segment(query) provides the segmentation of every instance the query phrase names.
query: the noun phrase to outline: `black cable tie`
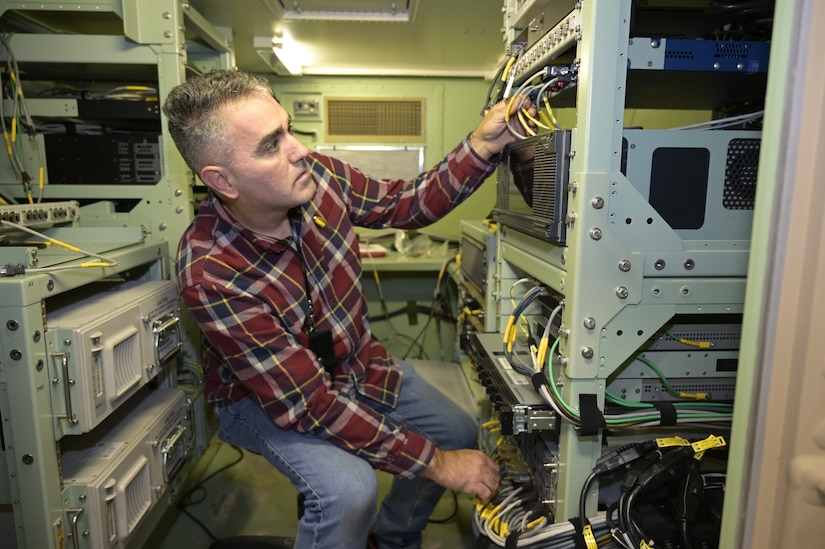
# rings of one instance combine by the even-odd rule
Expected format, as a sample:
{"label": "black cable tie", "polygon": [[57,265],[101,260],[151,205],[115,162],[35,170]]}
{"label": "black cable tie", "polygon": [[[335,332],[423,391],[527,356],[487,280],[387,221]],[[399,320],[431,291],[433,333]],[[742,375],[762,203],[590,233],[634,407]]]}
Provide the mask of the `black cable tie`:
{"label": "black cable tie", "polygon": [[583,393],[579,395],[579,407],[581,420],[580,425],[580,436],[590,436],[598,434],[601,428],[605,427],[606,423],[603,415],[598,406],[596,394]]}
{"label": "black cable tie", "polygon": [[673,426],[677,425],[678,413],[674,405],[671,402],[659,401],[653,403],[654,407],[660,412],[660,426]]}
{"label": "black cable tie", "polygon": [[505,541],[504,549],[515,549],[518,547],[518,543],[521,531],[512,531],[507,537]]}
{"label": "black cable tie", "polygon": [[568,520],[573,527],[576,533],[573,539],[575,545],[575,549],[587,549],[587,546],[583,536],[583,525],[582,521],[580,517],[573,517]]}
{"label": "black cable tie", "polygon": [[536,372],[531,378],[532,385],[537,393],[540,393],[543,386],[549,386],[549,381],[543,372]]}

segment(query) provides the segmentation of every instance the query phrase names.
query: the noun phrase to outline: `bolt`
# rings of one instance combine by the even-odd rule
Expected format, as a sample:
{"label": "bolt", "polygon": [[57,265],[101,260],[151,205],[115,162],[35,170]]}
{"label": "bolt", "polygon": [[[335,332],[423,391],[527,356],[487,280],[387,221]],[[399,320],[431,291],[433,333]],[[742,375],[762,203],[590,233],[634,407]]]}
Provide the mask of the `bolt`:
{"label": "bolt", "polygon": [[604,206],[604,200],[601,196],[596,196],[591,200],[591,204],[594,209],[602,209]]}
{"label": "bolt", "polygon": [[695,263],[693,259],[686,259],[684,262],[683,267],[684,265],[685,270],[691,270],[695,267]]}
{"label": "bolt", "polygon": [[662,258],[658,259],[654,262],[654,268],[657,270],[662,270],[666,267],[666,263]]}
{"label": "bolt", "polygon": [[594,318],[592,317],[586,317],[583,322],[584,327],[591,330],[595,328],[596,326],[596,322]]}
{"label": "bolt", "polygon": [[598,228],[594,228],[590,230],[589,234],[590,238],[597,241],[601,239],[602,237],[602,231]]}
{"label": "bolt", "polygon": [[8,320],[6,325],[8,329],[12,331],[16,331],[19,327],[19,323],[17,321],[12,319],[13,320]]}
{"label": "bolt", "polygon": [[623,286],[621,286],[616,288],[615,292],[617,296],[621,299],[625,299],[628,297],[629,293],[628,289]]}
{"label": "bolt", "polygon": [[36,363],[36,371],[40,372],[41,371],[43,370],[44,366],[44,362],[42,359],[38,359]]}
{"label": "bolt", "polygon": [[22,351],[18,349],[12,349],[10,353],[10,357],[14,360],[18,360],[22,359],[23,355]]}
{"label": "bolt", "polygon": [[594,353],[593,349],[590,347],[583,347],[581,351],[582,357],[586,359],[590,359],[593,357]]}
{"label": "bolt", "polygon": [[22,458],[23,463],[27,465],[30,465],[34,463],[34,457],[30,454],[24,454]]}
{"label": "bolt", "polygon": [[631,263],[628,259],[624,259],[619,261],[618,266],[619,270],[623,272],[629,272],[631,269]]}

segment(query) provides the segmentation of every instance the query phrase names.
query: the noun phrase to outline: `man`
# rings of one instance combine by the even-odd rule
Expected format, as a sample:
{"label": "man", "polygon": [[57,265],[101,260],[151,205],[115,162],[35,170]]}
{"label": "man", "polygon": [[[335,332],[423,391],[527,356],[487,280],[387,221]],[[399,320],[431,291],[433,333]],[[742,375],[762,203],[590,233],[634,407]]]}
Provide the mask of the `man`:
{"label": "man", "polygon": [[[515,138],[506,130],[504,102],[491,109],[477,128],[437,166],[412,181],[375,180],[341,161],[310,151],[290,133],[290,117],[274,97],[266,81],[238,71],[214,71],[173,88],[164,105],[171,135],[185,160],[210,191],[180,243],[177,266],[179,293],[204,334],[207,401],[218,415],[222,440],[264,455],[305,497],[305,508],[296,538],[295,547],[364,548],[370,528],[379,547],[418,547],[428,517],[445,487],[489,500],[499,485],[499,467],[485,453],[473,449],[477,428],[471,418],[417,375],[408,363],[396,361],[371,335],[362,285],[359,247],[353,226],[416,229],[439,219],[475,190],[494,171],[496,155]],[[376,517],[377,483],[373,468],[396,476]]]}

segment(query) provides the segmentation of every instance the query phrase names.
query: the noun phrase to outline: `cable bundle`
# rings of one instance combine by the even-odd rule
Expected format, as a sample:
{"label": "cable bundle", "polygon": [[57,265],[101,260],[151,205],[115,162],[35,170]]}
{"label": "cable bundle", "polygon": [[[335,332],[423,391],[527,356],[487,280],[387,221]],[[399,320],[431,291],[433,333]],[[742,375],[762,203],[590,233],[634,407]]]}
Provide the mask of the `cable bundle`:
{"label": "cable bundle", "polygon": [[[474,524],[479,533],[491,546],[504,547],[526,547],[534,549],[575,549],[580,535],[574,525],[570,522],[551,523],[543,507],[536,503],[536,495],[528,488],[505,480],[496,496],[487,504],[477,502],[474,511]],[[601,513],[592,519],[591,526],[602,548],[617,547],[612,541],[608,526],[606,514]]]}
{"label": "cable bundle", "polygon": [[[721,515],[714,516],[711,500],[715,494],[710,488],[718,486],[703,476],[700,470],[701,459],[707,451],[724,447],[726,443],[722,437],[712,435],[703,440],[692,442],[680,437],[663,438],[625,446],[608,453],[598,460],[583,486],[579,502],[579,510],[583,525],[583,536],[586,543],[596,543],[585,513],[587,495],[596,478],[625,469],[619,499],[608,507],[606,518],[614,541],[626,549],[664,546],[682,549],[692,549],[697,538],[703,547],[710,547],[718,538]],[[704,509],[704,515],[699,515],[700,507]],[[721,496],[721,489],[715,492]]]}

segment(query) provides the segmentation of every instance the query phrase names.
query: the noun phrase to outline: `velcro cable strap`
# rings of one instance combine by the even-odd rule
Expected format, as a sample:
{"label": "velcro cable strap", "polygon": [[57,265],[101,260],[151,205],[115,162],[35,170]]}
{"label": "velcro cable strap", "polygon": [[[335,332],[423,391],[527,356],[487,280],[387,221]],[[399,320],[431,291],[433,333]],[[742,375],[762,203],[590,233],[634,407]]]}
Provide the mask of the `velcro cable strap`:
{"label": "velcro cable strap", "polygon": [[603,414],[598,406],[596,394],[583,394],[579,394],[579,407],[581,420],[580,427],[580,436],[590,436],[598,434],[599,430],[606,425]]}
{"label": "velcro cable strap", "polygon": [[581,519],[578,517],[573,517],[568,520],[574,528],[576,534],[573,539],[575,545],[575,549],[587,549],[587,546],[584,540],[583,533],[583,525]]}
{"label": "velcro cable strap", "polygon": [[678,415],[675,406],[670,402],[659,401],[653,403],[654,407],[660,412],[660,426],[675,426],[677,423]]}
{"label": "velcro cable strap", "polygon": [[520,531],[514,531],[509,534],[506,538],[504,548],[507,549],[515,549],[518,547],[518,543],[520,534]]}
{"label": "velcro cable strap", "polygon": [[543,372],[536,372],[531,378],[532,385],[537,393],[540,393],[541,387],[549,385],[549,381]]}

